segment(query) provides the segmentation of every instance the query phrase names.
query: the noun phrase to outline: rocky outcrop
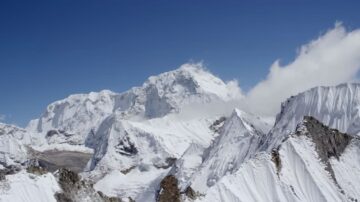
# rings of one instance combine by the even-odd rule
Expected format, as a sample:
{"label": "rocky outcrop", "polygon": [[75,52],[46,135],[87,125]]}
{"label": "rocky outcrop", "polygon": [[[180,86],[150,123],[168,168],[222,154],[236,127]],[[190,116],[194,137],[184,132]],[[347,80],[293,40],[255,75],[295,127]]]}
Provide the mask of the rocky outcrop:
{"label": "rocky outcrop", "polygon": [[330,173],[332,178],[337,184],[337,181],[330,163],[329,159],[333,157],[338,159],[344,151],[354,137],[345,133],[341,133],[336,129],[331,129],[320,122],[314,118],[310,116],[305,116],[303,122],[297,127],[296,131],[296,135],[304,135],[310,138],[314,142],[316,150],[321,160],[325,165],[326,167],[325,169]]}
{"label": "rocky outcrop", "polygon": [[271,159],[274,163],[276,167],[277,173],[278,176],[280,172],[282,167],[281,160],[279,152],[279,149],[274,149],[273,151],[272,149],[271,156],[272,158]]}
{"label": "rocky outcrop", "polygon": [[46,168],[42,167],[38,164],[30,164],[26,169],[28,173],[31,173],[37,175],[42,175],[48,173],[48,170]]}
{"label": "rocky outcrop", "polygon": [[217,133],[220,131],[221,125],[222,127],[225,121],[226,121],[226,117],[221,117],[215,121],[210,127],[211,130]]}
{"label": "rocky outcrop", "polygon": [[95,191],[92,184],[86,181],[82,180],[78,174],[72,171],[65,169],[60,169],[57,175],[59,184],[62,190],[62,192],[55,195],[58,202],[78,202],[85,201],[108,202],[121,202],[121,199],[113,197],[109,197],[100,192]]}
{"label": "rocky outcrop", "polygon": [[12,165],[11,166],[7,166],[2,169],[0,169],[0,181],[4,180],[7,178],[4,176],[8,175],[11,175],[16,173],[20,171],[21,169],[22,168]]}
{"label": "rocky outcrop", "polygon": [[168,176],[167,176],[161,181],[160,188],[161,188],[158,195],[157,200],[159,202],[180,202],[180,191],[178,187],[178,181],[175,176],[171,175]]}
{"label": "rocky outcrop", "polygon": [[128,133],[125,130],[125,136],[120,139],[118,144],[115,147],[116,152],[117,152],[122,155],[129,156],[133,156],[137,154],[138,153],[138,149],[136,148],[134,143],[130,140]]}
{"label": "rocky outcrop", "polygon": [[195,200],[198,194],[190,187],[192,186],[188,186],[185,191],[185,193],[186,197],[191,198],[189,199]]}

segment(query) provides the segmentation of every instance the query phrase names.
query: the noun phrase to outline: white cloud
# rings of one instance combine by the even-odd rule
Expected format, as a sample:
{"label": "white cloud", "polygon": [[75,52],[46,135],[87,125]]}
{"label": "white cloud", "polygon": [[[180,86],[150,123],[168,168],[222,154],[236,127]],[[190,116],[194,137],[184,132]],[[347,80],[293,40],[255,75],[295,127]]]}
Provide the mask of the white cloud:
{"label": "white cloud", "polygon": [[360,67],[360,30],[347,31],[341,23],[336,23],[335,27],[311,42],[301,47],[295,60],[289,64],[284,66],[280,65],[278,60],[274,62],[266,79],[260,82],[248,92],[244,101],[245,106],[243,107],[257,114],[265,116],[274,116],[280,110],[280,103],[290,96],[306,90],[312,87],[323,85],[327,86],[334,85],[344,82],[353,81]]}

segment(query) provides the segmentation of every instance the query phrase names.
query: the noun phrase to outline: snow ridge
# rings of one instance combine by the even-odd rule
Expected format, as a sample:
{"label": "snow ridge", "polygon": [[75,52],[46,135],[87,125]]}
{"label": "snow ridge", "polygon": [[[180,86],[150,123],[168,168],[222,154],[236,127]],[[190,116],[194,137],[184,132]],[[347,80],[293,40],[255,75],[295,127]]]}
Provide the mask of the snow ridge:
{"label": "snow ridge", "polygon": [[290,98],[282,104],[281,111],[278,115],[274,127],[266,138],[264,148],[270,150],[280,143],[286,136],[286,135],[295,131],[297,124],[301,122],[304,116],[311,116],[328,126],[353,135],[359,135],[360,129],[360,84],[354,83],[347,83],[332,87],[316,87],[304,92]]}
{"label": "snow ridge", "polygon": [[203,154],[203,162],[198,172],[194,176],[192,180],[191,187],[195,190],[204,193],[208,188],[212,186],[224,176],[233,173],[240,167],[243,162],[252,157],[259,146],[262,136],[269,130],[269,126],[259,118],[236,109],[235,109],[231,116],[225,122],[219,133],[221,134],[215,139],[213,143]]}

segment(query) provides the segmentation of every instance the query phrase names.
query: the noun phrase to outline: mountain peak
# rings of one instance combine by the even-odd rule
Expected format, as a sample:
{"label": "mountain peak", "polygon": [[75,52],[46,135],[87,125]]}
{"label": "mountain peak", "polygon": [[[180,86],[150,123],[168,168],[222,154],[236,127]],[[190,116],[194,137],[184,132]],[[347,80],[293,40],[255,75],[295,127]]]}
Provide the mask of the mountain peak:
{"label": "mountain peak", "polygon": [[204,193],[207,189],[215,184],[223,177],[228,174],[236,171],[241,165],[245,161],[252,157],[259,145],[262,136],[269,130],[269,126],[259,118],[250,114],[237,109],[235,109],[230,117],[225,120],[219,132],[219,135],[215,138],[210,147],[206,149],[203,155],[203,162],[197,174],[192,178],[192,188],[199,192]]}
{"label": "mountain peak", "polygon": [[156,76],[152,76],[144,83],[143,87],[154,86],[158,89],[160,95],[168,96],[172,94],[205,94],[210,94],[218,97],[223,100],[228,100],[237,98],[241,97],[241,91],[236,82],[232,81],[226,83],[219,78],[215,76],[211,73],[200,63],[188,63],[180,66],[178,69],[160,74]]}
{"label": "mountain peak", "polygon": [[259,130],[263,133],[265,134],[270,131],[271,126],[263,120],[262,119],[261,117],[255,116],[255,115],[241,110],[237,108],[235,108],[233,112],[232,117],[237,117],[244,123],[251,123],[252,127],[254,127]]}
{"label": "mountain peak", "polygon": [[61,136],[53,141],[71,142],[73,144],[83,144],[87,136],[93,133],[102,121],[108,116],[116,112],[124,119],[136,119],[136,120],[157,118],[165,116],[171,113],[177,113],[181,111],[183,107],[191,104],[200,105],[213,102],[225,102],[239,97],[241,94],[236,82],[230,82],[226,83],[206,70],[200,62],[196,64],[184,64],[180,68],[154,76],[149,77],[141,87],[135,87],[123,93],[117,93],[107,90],[85,94],[79,94],[71,95],[63,100],[57,101],[49,105],[42,116],[38,119],[31,121],[27,128],[31,131],[42,133],[45,137],[47,132],[53,130],[61,130],[66,132],[69,136]]}

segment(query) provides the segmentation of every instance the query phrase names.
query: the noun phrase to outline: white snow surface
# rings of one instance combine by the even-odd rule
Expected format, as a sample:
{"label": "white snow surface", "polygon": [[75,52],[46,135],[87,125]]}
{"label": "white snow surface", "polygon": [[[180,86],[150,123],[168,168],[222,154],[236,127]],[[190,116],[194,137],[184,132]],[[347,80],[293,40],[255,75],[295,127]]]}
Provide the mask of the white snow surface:
{"label": "white snow surface", "polygon": [[156,194],[158,190],[158,186],[163,178],[167,175],[169,169],[157,169],[151,166],[147,167],[136,168],[132,170],[128,173],[124,174],[117,170],[112,171],[94,185],[95,189],[100,191],[109,196],[114,196],[126,200],[129,196],[136,201],[156,201]]}

